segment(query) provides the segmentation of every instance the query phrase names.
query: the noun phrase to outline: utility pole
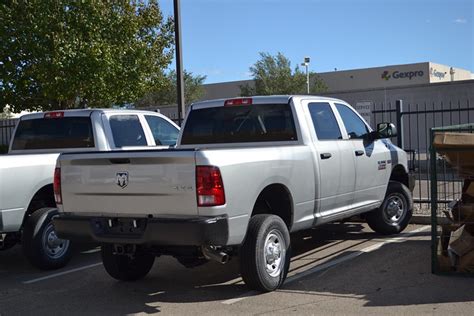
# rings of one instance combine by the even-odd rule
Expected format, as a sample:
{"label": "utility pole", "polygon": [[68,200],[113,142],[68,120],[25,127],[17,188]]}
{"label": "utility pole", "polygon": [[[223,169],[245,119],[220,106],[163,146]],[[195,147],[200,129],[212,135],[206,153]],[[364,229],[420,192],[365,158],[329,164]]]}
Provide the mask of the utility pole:
{"label": "utility pole", "polygon": [[309,96],[310,92],[310,88],[309,73],[309,69],[310,57],[306,56],[304,59],[304,62],[300,65],[305,66],[306,72],[306,79],[307,93]]}
{"label": "utility pole", "polygon": [[177,94],[178,116],[178,125],[182,126],[181,125],[183,120],[184,120],[185,114],[184,86],[183,69],[182,55],[181,46],[181,29],[180,6],[180,0],[173,0],[174,4],[174,21],[175,39],[176,61],[177,87]]}

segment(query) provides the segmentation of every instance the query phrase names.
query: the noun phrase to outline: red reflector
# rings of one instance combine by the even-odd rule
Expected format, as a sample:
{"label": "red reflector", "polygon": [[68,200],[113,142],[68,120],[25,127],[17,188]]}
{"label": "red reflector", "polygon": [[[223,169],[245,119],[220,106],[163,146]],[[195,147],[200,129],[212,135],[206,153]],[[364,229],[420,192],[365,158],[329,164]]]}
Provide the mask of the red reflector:
{"label": "red reflector", "polygon": [[238,99],[230,99],[225,101],[224,106],[228,106],[243,105],[251,105],[252,103],[252,98],[240,98]]}
{"label": "red reflector", "polygon": [[56,204],[62,204],[61,184],[61,169],[59,168],[55,168],[54,177],[53,187],[54,195],[55,200]]}
{"label": "red reflector", "polygon": [[218,167],[210,166],[196,166],[196,180],[197,198],[198,206],[217,206],[225,204],[225,195],[223,183],[220,171]]}
{"label": "red reflector", "polygon": [[44,114],[44,118],[60,118],[64,117],[64,112],[49,112]]}

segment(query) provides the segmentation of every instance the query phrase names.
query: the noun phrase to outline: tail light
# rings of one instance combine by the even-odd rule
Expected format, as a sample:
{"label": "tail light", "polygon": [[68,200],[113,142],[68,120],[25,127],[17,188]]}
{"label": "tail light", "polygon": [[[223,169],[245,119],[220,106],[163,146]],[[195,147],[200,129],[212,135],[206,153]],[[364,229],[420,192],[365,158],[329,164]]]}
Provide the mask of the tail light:
{"label": "tail light", "polygon": [[56,204],[62,204],[61,184],[61,170],[60,168],[56,168],[54,174],[54,180],[53,184],[54,196]]}
{"label": "tail light", "polygon": [[217,206],[225,204],[225,195],[223,183],[220,171],[218,167],[212,166],[196,166],[196,186],[198,206]]}

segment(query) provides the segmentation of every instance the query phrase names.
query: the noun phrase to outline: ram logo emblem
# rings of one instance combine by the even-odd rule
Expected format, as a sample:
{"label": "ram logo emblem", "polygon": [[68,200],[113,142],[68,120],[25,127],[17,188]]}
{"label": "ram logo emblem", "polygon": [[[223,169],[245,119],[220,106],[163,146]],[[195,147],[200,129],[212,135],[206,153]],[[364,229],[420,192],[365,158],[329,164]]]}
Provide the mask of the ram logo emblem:
{"label": "ram logo emblem", "polygon": [[116,184],[123,189],[124,188],[128,185],[129,179],[129,177],[128,172],[118,172],[116,175]]}

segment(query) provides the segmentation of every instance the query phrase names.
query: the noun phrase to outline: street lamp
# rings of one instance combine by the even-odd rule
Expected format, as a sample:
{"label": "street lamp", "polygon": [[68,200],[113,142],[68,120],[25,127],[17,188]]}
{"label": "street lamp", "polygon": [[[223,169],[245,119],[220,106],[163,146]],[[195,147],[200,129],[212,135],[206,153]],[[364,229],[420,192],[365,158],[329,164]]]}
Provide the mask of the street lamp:
{"label": "street lamp", "polygon": [[181,47],[181,28],[180,5],[180,0],[174,0],[174,18],[175,40],[176,63],[177,83],[177,94],[178,116],[178,124],[181,125],[184,119],[185,113],[184,87],[183,68],[182,54]]}
{"label": "street lamp", "polygon": [[308,69],[310,61],[310,57],[309,56],[305,56],[307,57],[304,57],[304,62],[300,65],[305,66],[306,72],[306,80],[307,90],[307,94],[310,94],[310,86],[309,77],[309,73]]}

